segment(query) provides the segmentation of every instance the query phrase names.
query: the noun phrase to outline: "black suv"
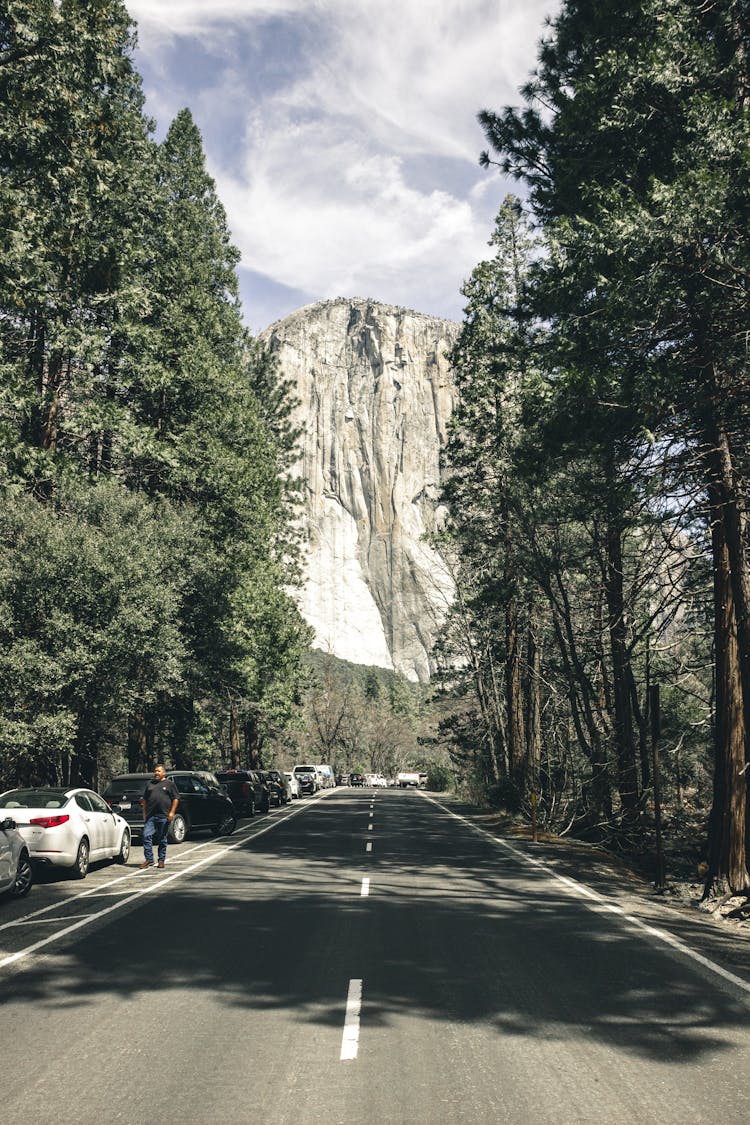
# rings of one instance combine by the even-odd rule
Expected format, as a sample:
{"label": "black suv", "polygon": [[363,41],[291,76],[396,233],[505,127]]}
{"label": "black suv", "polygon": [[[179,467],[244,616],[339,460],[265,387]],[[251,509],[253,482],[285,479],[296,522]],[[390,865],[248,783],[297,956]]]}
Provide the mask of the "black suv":
{"label": "black suv", "polygon": [[353,787],[364,787],[365,783],[364,775],[360,773],[352,773],[350,776],[350,785]]}
{"label": "black suv", "polygon": [[270,805],[269,787],[257,770],[224,770],[217,772],[216,776],[219,782],[224,786],[231,801],[239,816],[252,816],[259,812],[264,813],[268,812]]}
{"label": "black suv", "polygon": [[[173,780],[179,794],[179,805],[169,828],[168,840],[173,843],[181,843],[189,832],[199,829],[209,829],[216,834],[231,834],[236,826],[236,815],[232,803],[215,775],[208,771],[167,770],[167,778]],[[107,803],[129,823],[132,835],[140,835],[143,827],[143,811],[140,803],[146,784],[154,775],[149,773],[122,774],[112,779],[103,794]]]}

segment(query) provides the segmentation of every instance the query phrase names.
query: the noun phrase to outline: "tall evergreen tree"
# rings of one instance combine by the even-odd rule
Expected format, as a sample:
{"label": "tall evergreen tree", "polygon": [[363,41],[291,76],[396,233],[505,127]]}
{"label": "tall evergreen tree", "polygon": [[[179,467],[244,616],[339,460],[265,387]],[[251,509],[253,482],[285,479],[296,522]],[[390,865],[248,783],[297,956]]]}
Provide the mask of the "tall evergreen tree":
{"label": "tall evergreen tree", "polygon": [[748,453],[743,428],[749,403],[744,335],[748,314],[750,114],[748,102],[748,14],[746,0],[722,0],[710,5],[672,4],[662,0],[635,0],[622,4],[568,0],[541,52],[538,71],[525,91],[527,108],[480,116],[501,167],[528,182],[533,206],[559,244],[564,304],[545,286],[540,310],[556,320],[557,333],[576,338],[584,315],[597,324],[600,370],[610,369],[612,352],[630,355],[631,382],[621,389],[648,428],[692,446],[701,469],[711,532],[714,579],[716,677],[715,794],[710,837],[710,876],[738,890],[748,887],[748,738],[750,707],[750,583],[747,564],[746,493],[742,481]]}

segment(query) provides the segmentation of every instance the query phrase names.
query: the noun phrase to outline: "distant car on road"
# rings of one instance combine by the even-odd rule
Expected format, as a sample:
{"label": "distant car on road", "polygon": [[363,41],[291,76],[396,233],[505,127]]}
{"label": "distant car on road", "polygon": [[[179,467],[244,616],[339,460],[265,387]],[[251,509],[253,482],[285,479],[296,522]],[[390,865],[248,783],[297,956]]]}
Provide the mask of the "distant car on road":
{"label": "distant car on road", "polygon": [[66,868],[77,878],[85,878],[91,861],[111,858],[126,864],[130,852],[131,832],[126,820],[115,812],[99,794],[85,788],[40,787],[14,789],[0,795],[0,817],[11,816],[26,844],[33,863]]}
{"label": "distant car on road", "polygon": [[297,779],[300,791],[300,796],[314,795],[318,789],[318,783],[317,776],[313,767],[299,766],[295,766],[292,772]]}
{"label": "distant car on road", "polygon": [[297,799],[301,796],[299,782],[297,776],[290,771],[284,771],[284,776],[288,784],[292,799]]}
{"label": "distant car on road", "polygon": [[363,774],[354,772],[350,776],[350,785],[354,787],[363,787],[365,784],[365,778]]}
{"label": "distant car on road", "polygon": [[280,771],[273,769],[271,770],[260,771],[268,782],[271,804],[275,805],[279,807],[291,800],[291,795],[288,789],[286,779]]}
{"label": "distant car on road", "polygon": [[[215,834],[232,834],[236,825],[236,815],[232,803],[215,775],[209,771],[167,770],[167,777],[174,781],[179,794],[179,804],[169,828],[168,838],[171,843],[181,843],[189,832],[198,829],[209,829]],[[105,790],[104,797],[114,810],[125,818],[133,835],[141,835],[143,828],[143,811],[140,803],[146,784],[154,776],[149,773],[120,774],[112,780]]]}
{"label": "distant car on road", "polygon": [[0,814],[0,894],[13,898],[21,898],[28,894],[33,884],[33,869],[27,844],[18,829],[16,821],[11,817]]}
{"label": "distant car on road", "polygon": [[[238,815],[250,817],[255,816],[256,806],[256,788],[262,790],[253,774],[249,771],[236,769],[236,770],[217,771],[216,777],[219,782],[223,786]],[[260,807],[258,811],[262,811],[263,800],[261,795]]]}

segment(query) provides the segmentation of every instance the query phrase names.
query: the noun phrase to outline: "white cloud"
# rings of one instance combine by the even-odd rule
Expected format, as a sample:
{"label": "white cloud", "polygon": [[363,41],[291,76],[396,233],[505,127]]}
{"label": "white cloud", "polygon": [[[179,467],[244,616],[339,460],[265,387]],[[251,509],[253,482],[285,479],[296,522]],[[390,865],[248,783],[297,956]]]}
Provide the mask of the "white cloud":
{"label": "white cloud", "polygon": [[[459,284],[486,250],[494,212],[505,189],[491,173],[479,172],[476,161],[485,141],[475,119],[478,110],[518,102],[517,90],[533,67],[546,13],[557,5],[551,0],[210,0],[128,0],[130,13],[139,21],[141,50],[159,81],[158,112],[172,105],[168,89],[170,68],[187,42],[199,42],[227,63],[222,78],[201,86],[190,101],[204,134],[209,160],[246,266],[285,286],[311,294],[311,299],[337,295],[367,295],[437,313],[460,310]],[[272,19],[279,68],[266,90],[237,64],[267,31]],[[234,108],[237,152],[230,163],[212,130],[222,128],[229,104]],[[179,75],[182,96],[190,76]],[[425,173],[425,161],[434,175],[433,183]]]}

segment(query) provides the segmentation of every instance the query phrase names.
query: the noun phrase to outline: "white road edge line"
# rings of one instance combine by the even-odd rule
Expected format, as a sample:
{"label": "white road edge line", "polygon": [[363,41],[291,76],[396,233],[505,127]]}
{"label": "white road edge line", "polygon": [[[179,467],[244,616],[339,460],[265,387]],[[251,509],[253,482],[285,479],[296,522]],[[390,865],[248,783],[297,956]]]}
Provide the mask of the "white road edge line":
{"label": "white road edge line", "polygon": [[[0,960],[0,968],[6,967],[55,942],[86,925],[119,909],[136,899],[160,889],[207,864],[250,842],[308,808],[334,790],[329,790],[282,817],[275,818],[267,825],[251,836],[238,841],[204,857],[187,867],[182,868],[175,873],[166,877],[157,878],[150,872],[148,884],[141,889],[105,908],[82,919],[58,932]],[[103,885],[76,897],[85,897],[95,894],[103,889]]]}
{"label": "white road edge line", "polygon": [[360,896],[363,897],[369,897],[370,879],[365,876],[362,880]]}
{"label": "white road edge line", "polygon": [[750,995],[750,983],[725,969],[720,965],[692,949],[670,933],[656,928],[625,912],[623,908],[592,889],[574,879],[561,875],[539,859],[528,856],[504,839],[496,836],[448,808],[424,792],[418,794],[470,828],[503,848],[528,865],[536,867],[577,895],[589,900],[585,905],[592,910],[603,909],[620,917],[642,933],[670,947]]}
{"label": "white road edge line", "polygon": [[341,1044],[340,1061],[357,1059],[360,1029],[360,1019],[363,979],[350,979],[349,984],[346,1007],[345,1020]]}

